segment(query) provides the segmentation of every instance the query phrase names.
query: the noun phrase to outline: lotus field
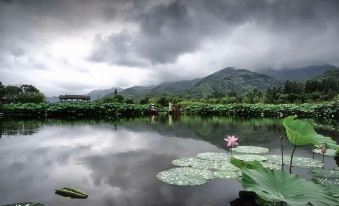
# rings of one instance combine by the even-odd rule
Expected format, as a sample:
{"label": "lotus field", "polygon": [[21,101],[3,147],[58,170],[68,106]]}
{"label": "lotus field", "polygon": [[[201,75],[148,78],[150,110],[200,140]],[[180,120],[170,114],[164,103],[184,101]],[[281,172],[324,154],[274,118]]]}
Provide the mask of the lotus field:
{"label": "lotus field", "polygon": [[[182,110],[185,114],[204,115],[228,116],[243,117],[273,117],[280,118],[292,115],[296,115],[299,117],[307,117],[323,119],[330,119],[339,120],[339,103],[330,103],[312,104],[308,103],[302,104],[215,104],[193,103],[181,102],[183,103],[178,103],[182,106]],[[113,118],[120,117],[128,117],[133,116],[148,115],[148,105],[117,103],[100,103],[96,102],[90,103],[79,103],[67,102],[65,103],[51,103],[35,104],[31,103],[21,104],[4,104],[0,112],[2,112],[9,116],[22,116],[43,117],[41,116],[53,117],[76,116]],[[167,111],[165,107],[158,106],[159,111]]]}
{"label": "lotus field", "polygon": [[[175,167],[161,172],[157,174],[157,178],[161,181],[168,184],[180,186],[191,186],[202,185],[213,179],[225,180],[230,179],[237,179],[248,193],[253,195],[258,205],[282,205],[299,206],[303,205],[324,206],[330,205],[335,206],[339,205],[339,168],[325,168],[324,155],[335,156],[339,154],[339,145],[329,137],[322,136],[316,132],[311,124],[305,121],[299,120],[292,116],[284,119],[283,124],[285,128],[287,136],[287,141],[293,146],[293,150],[291,154],[283,154],[283,146],[281,155],[266,155],[269,149],[256,146],[238,146],[237,142],[239,138],[232,135],[227,135],[224,140],[227,142],[226,147],[231,152],[206,152],[197,154],[195,157],[185,157],[171,161]],[[308,145],[317,148],[312,151],[315,153],[320,153],[323,157],[322,161],[310,157],[294,156],[294,153],[297,147],[303,147]],[[297,168],[306,168],[311,179],[310,181],[300,175],[292,174],[292,167]],[[286,170],[283,166],[287,166]]]}

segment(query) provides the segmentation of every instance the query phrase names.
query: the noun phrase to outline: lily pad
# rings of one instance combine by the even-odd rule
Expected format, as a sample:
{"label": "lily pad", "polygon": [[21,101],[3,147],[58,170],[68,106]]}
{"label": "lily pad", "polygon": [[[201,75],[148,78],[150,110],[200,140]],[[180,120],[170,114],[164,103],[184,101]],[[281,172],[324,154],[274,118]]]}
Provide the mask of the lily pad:
{"label": "lily pad", "polygon": [[223,161],[214,161],[206,160],[196,159],[192,161],[191,167],[201,169],[219,170],[230,171],[235,171],[239,169],[233,165],[229,162]]}
{"label": "lily pad", "polygon": [[266,153],[270,150],[268,149],[263,147],[251,146],[239,146],[234,148],[233,147],[232,151],[240,153],[250,153],[255,154]]}
{"label": "lily pad", "polygon": [[[323,154],[326,156],[336,156],[337,154],[336,155],[336,150],[332,149],[328,149],[327,148],[326,153]],[[321,154],[322,156],[321,149],[313,149],[312,151],[315,153]]]}
{"label": "lily pad", "polygon": [[191,166],[193,162],[196,158],[181,158],[179,159],[173,160],[172,163],[173,165],[183,167],[187,167]]}
{"label": "lily pad", "polygon": [[245,161],[266,161],[267,159],[267,157],[259,155],[250,155],[245,154],[241,155],[234,155],[232,156],[233,158]]}
{"label": "lily pad", "polygon": [[280,170],[281,170],[281,165],[271,163],[267,162],[261,162],[261,163],[263,166],[264,167],[269,169]]}
{"label": "lily pad", "polygon": [[327,186],[332,185],[339,185],[339,178],[326,178],[316,177],[312,179],[317,183],[320,184]]}
{"label": "lily pad", "polygon": [[206,160],[217,161],[228,161],[229,159],[229,155],[227,153],[217,152],[205,152],[203,153],[199,153],[196,157],[200,159]]}
{"label": "lily pad", "polygon": [[339,171],[337,170],[332,170],[316,168],[312,168],[312,170],[311,168],[309,172],[313,177],[326,178],[334,178],[339,179]]}
{"label": "lily pad", "polygon": [[27,202],[23,202],[21,203],[16,203],[5,205],[1,205],[4,206],[44,206],[46,205],[39,203]]}
{"label": "lily pad", "polygon": [[[321,161],[310,158],[294,156],[293,159],[293,163],[292,163],[294,167],[309,168],[320,167],[318,168],[323,167],[323,163]],[[268,157],[267,162],[269,162],[275,164],[281,165],[281,156],[279,155],[266,155],[267,159]],[[290,158],[292,158],[288,155],[284,155],[284,163],[285,165],[289,165],[290,163]]]}
{"label": "lily pad", "polygon": [[182,186],[190,186],[201,185],[207,183],[207,180],[212,179],[214,178],[212,172],[208,170],[202,170],[194,168],[185,167],[182,167],[178,168],[174,168],[167,170],[161,172],[157,174],[157,178],[162,181],[168,184]]}
{"label": "lily pad", "polygon": [[86,199],[88,196],[89,195],[77,189],[65,187],[61,189],[57,189],[55,190],[55,194],[66,197],[68,197],[76,199]]}
{"label": "lily pad", "polygon": [[217,178],[227,179],[231,179],[236,178],[240,176],[241,172],[225,171],[215,171],[214,173],[213,171],[213,176]]}

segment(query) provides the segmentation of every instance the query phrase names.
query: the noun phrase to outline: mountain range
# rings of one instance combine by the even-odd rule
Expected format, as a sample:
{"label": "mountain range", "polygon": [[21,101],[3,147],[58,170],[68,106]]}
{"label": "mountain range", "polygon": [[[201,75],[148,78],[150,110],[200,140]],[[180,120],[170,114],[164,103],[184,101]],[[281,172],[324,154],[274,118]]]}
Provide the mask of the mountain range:
{"label": "mountain range", "polygon": [[[298,68],[287,68],[279,70],[267,69],[259,70],[259,72],[254,72],[244,69],[238,69],[231,67],[227,67],[205,77],[189,80],[185,80],[169,82],[164,82],[158,85],[152,86],[135,86],[124,89],[118,87],[109,89],[99,90],[94,90],[87,94],[93,101],[107,96],[113,96],[116,89],[119,94],[127,98],[139,99],[148,96],[157,96],[170,95],[183,96],[191,98],[199,98],[206,97],[213,94],[228,94],[231,92],[235,92],[240,95],[242,95],[249,91],[256,89],[260,91],[266,90],[267,88],[281,86],[286,80],[297,81],[302,81],[314,79],[334,78],[338,78],[339,68],[332,65],[315,65],[311,66]],[[51,98],[47,98],[48,101],[56,101],[56,96]]]}

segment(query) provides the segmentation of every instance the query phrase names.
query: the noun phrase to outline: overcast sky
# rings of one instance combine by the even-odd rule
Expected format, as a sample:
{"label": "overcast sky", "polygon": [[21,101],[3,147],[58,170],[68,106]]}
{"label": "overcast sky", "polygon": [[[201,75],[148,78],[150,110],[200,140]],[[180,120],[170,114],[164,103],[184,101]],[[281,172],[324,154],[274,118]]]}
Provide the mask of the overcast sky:
{"label": "overcast sky", "polygon": [[82,94],[94,89],[117,87],[127,87],[135,85],[150,85],[165,81],[194,78],[203,76],[229,66],[248,69],[253,71],[269,67],[275,68],[294,67],[325,63],[339,65],[339,0],[334,0],[0,0],[0,81],[6,84],[33,84],[48,96],[67,93]]}

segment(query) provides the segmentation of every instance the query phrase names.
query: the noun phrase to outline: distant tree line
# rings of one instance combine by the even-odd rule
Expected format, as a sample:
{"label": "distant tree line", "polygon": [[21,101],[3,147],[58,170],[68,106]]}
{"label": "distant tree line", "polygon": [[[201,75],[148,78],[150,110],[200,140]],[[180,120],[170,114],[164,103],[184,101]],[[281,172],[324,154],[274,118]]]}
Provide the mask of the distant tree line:
{"label": "distant tree line", "polygon": [[146,96],[141,99],[126,99],[121,95],[115,92],[114,96],[106,97],[98,101],[108,102],[133,103],[145,104],[154,103],[167,107],[169,102],[176,103],[185,101],[189,101],[209,103],[220,103],[224,104],[235,103],[297,103],[339,101],[339,80],[335,79],[327,79],[325,80],[309,80],[304,82],[290,81],[286,81],[283,86],[269,88],[265,91],[260,91],[256,89],[248,92],[244,95],[240,95],[235,92],[231,92],[226,95],[222,93],[215,92],[205,98],[190,98],[172,95],[162,96]]}
{"label": "distant tree line", "polygon": [[45,102],[45,96],[35,87],[31,85],[25,84],[19,86],[7,85],[3,85],[0,81],[0,102],[3,103],[40,103]]}

